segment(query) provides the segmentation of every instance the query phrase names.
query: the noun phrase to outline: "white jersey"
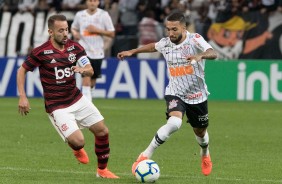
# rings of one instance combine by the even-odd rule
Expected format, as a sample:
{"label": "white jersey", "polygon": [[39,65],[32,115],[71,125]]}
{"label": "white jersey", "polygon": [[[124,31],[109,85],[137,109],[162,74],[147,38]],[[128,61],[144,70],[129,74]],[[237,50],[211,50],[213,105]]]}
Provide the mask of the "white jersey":
{"label": "white jersey", "polygon": [[181,43],[177,45],[171,42],[169,37],[164,38],[155,44],[155,49],[162,53],[166,61],[170,76],[169,79],[169,83],[166,88],[165,95],[171,95],[176,96],[182,99],[185,103],[192,104],[197,104],[207,100],[209,94],[206,83],[204,78],[205,74],[204,72],[205,64],[205,59],[203,59],[194,64],[192,64],[186,60],[186,57],[190,55],[195,55],[199,53],[203,52],[210,48],[212,48],[211,45],[206,42],[202,36],[196,33],[190,33],[187,31],[186,39]]}
{"label": "white jersey", "polygon": [[91,15],[85,10],[80,11],[76,13],[75,17],[71,26],[73,28],[80,31],[80,38],[79,42],[85,49],[88,56],[92,59],[103,59],[104,57],[104,41],[102,36],[97,34],[93,34],[87,31],[86,29],[89,25],[93,25],[99,29],[101,29],[109,31],[115,31],[115,29],[110,16],[109,16],[108,12],[103,10],[97,7],[97,11],[92,15]]}

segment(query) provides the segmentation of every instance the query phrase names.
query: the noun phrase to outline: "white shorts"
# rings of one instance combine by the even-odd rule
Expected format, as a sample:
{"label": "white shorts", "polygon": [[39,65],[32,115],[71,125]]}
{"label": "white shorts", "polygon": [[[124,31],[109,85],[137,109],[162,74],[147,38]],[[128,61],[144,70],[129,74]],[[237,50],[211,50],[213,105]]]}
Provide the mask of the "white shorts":
{"label": "white shorts", "polygon": [[50,120],[53,125],[63,140],[66,141],[66,138],[76,131],[77,130],[81,128],[88,128],[94,124],[99,122],[103,120],[104,118],[99,111],[92,102],[88,100],[85,96],[82,96],[76,103],[66,108],[56,110],[51,113],[48,114]]}

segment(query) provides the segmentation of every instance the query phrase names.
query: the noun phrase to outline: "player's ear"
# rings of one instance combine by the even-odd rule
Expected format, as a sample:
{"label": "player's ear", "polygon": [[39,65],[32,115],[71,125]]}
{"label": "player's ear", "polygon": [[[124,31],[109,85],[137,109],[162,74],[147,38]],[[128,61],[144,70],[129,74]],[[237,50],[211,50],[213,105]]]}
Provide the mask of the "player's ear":
{"label": "player's ear", "polygon": [[53,35],[53,31],[50,29],[48,29],[49,36],[51,37]]}

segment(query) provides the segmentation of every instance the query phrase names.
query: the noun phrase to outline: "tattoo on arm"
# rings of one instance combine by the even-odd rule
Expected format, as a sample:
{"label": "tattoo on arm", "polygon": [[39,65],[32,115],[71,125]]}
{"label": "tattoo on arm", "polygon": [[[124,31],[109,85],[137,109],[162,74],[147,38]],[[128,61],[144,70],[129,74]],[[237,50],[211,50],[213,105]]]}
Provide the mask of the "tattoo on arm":
{"label": "tattoo on arm", "polygon": [[217,57],[217,56],[216,52],[212,49],[209,49],[205,51],[206,52],[201,53],[202,59],[216,59]]}

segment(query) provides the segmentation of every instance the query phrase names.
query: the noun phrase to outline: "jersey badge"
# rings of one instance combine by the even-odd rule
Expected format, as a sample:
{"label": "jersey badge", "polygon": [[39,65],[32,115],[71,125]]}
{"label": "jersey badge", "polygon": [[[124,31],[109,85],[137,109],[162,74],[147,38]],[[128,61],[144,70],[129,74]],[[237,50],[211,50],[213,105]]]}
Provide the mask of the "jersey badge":
{"label": "jersey badge", "polygon": [[177,107],[178,100],[174,100],[173,98],[173,100],[169,102],[169,109],[171,109]]}
{"label": "jersey badge", "polygon": [[72,53],[69,53],[68,60],[72,63],[74,63],[76,60],[76,55]]}

